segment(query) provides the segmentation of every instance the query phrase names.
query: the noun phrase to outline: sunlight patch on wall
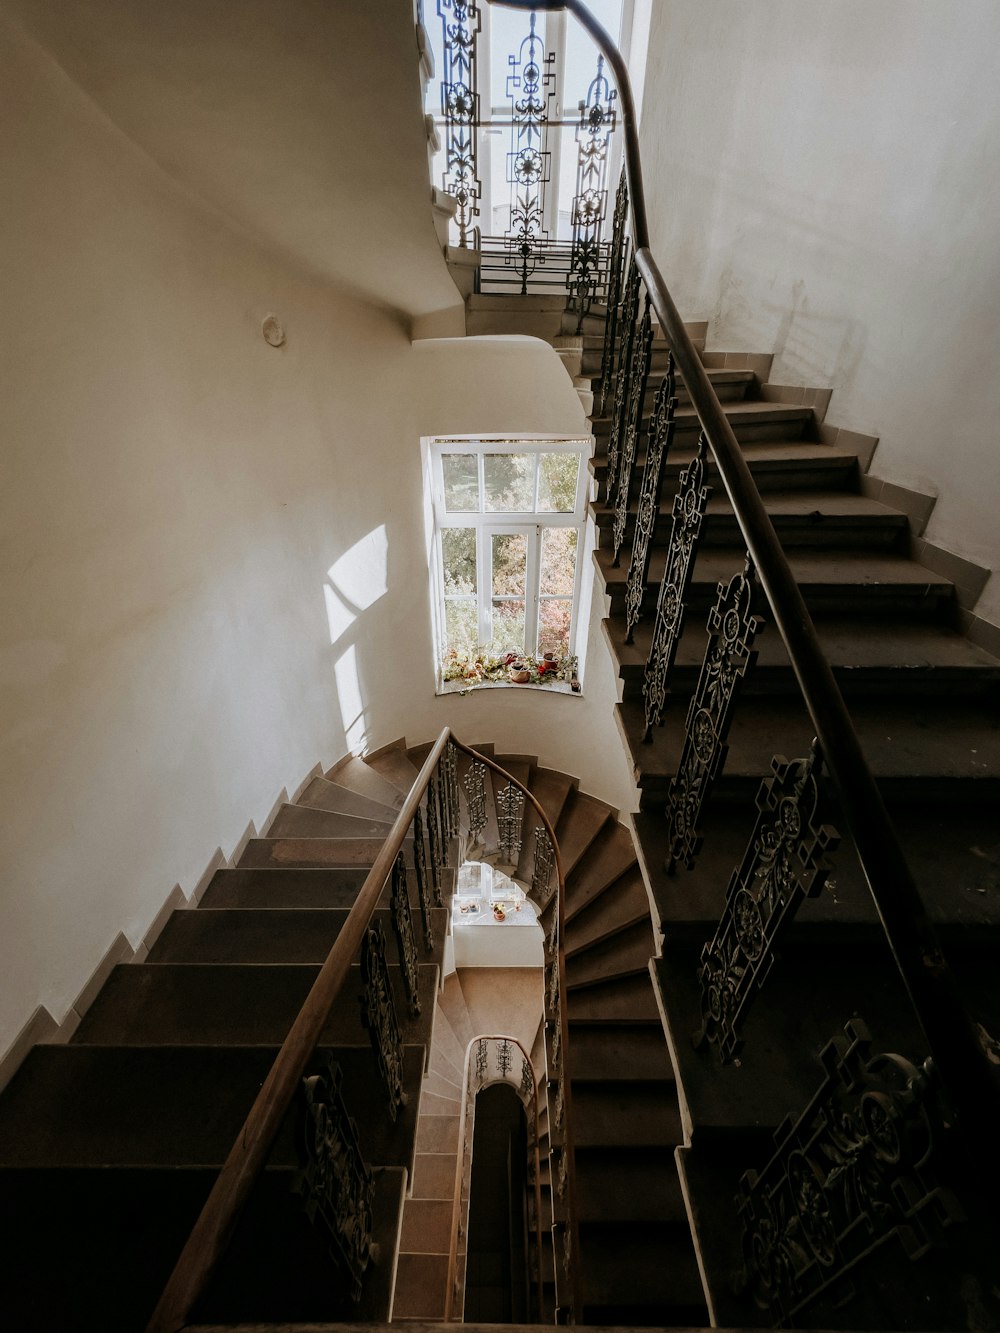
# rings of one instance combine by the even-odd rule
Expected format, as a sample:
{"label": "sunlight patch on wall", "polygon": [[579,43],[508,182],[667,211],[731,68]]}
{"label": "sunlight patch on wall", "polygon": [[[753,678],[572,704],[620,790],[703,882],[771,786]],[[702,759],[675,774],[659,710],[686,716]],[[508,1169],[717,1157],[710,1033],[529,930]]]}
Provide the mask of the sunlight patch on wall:
{"label": "sunlight patch on wall", "polygon": [[367,737],[367,731],[364,705],[362,700],[355,645],[350,645],[335,663],[334,668],[340,711],[347,744],[352,751],[359,751],[364,747]]}
{"label": "sunlight patch on wall", "polygon": [[335,644],[355,620],[360,612],[366,610],[388,592],[388,539],[384,523],[368,533],[341,555],[328,571],[329,584],[324,584],[324,590],[331,644]]}

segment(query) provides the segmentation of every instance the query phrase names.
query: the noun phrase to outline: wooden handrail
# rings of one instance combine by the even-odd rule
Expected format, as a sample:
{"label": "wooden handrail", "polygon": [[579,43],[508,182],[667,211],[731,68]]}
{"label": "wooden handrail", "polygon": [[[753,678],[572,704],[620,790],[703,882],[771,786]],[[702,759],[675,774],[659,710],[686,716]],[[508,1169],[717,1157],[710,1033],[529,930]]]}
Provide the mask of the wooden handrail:
{"label": "wooden handrail", "polygon": [[429,781],[451,736],[446,726],[433,745],[373,865],[344,924],[285,1039],[188,1238],[147,1325],[147,1333],[179,1333],[223,1255],[243,1207],[264,1164],[283,1119],[290,1106],[334,1004],[350,970]]}
{"label": "wooden handrail", "polygon": [[552,824],[540,803],[527,788],[492,759],[465,745],[453,737],[453,741],[460,751],[482,763],[519,789],[533,809],[548,835],[553,851],[557,887],[556,908],[558,915],[558,942],[560,1046],[564,1086],[564,1143],[563,1150],[566,1166],[566,1205],[571,1235],[574,1260],[571,1276],[573,1322],[580,1322],[582,1315],[582,1286],[580,1272],[580,1248],[576,1198],[574,1139],[572,1128],[572,1102],[570,1082],[568,1019],[566,1002],[567,988],[563,937],[565,916],[565,878],[561,854]]}
{"label": "wooden handrail", "polygon": [[[460,1225],[462,1194],[466,1166],[465,1153],[465,1128],[469,1107],[469,1079],[472,1048],[481,1041],[493,1042],[506,1041],[517,1047],[531,1072],[535,1130],[533,1150],[536,1243],[539,1257],[536,1298],[539,1318],[543,1307],[542,1245],[540,1163],[538,1135],[539,1115],[539,1096],[537,1080],[529,1054],[517,1038],[507,1034],[483,1033],[473,1037],[467,1045],[463,1062],[462,1099],[459,1124],[459,1157],[455,1180],[447,1288],[444,1319],[446,1323],[453,1319],[453,1296],[457,1267],[458,1231]],[[512,1087],[511,1081],[504,1078],[491,1078],[479,1086],[484,1087],[502,1083]]]}
{"label": "wooden handrail", "polygon": [[568,10],[580,21],[606,59],[616,80],[624,135],[635,261],[710,447],[746,545],[767,598],[827,764],[838,789],[843,812],[888,943],[939,1072],[966,1127],[978,1126],[982,1144],[995,1142],[991,1130],[1000,1114],[1000,1074],[990,1063],[976,1027],[970,1018],[917,888],[899,840],[803,598],[737,440],[651,252],[633,95],[627,66],[614,41],[581,0],[489,0],[506,8]]}

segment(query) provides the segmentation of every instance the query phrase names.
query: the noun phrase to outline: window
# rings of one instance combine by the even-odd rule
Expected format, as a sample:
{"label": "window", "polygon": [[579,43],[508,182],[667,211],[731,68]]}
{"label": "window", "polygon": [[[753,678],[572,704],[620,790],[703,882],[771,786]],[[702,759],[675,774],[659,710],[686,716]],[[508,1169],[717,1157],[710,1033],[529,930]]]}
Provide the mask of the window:
{"label": "window", "polygon": [[436,547],[435,584],[441,658],[452,650],[462,657],[473,657],[481,647],[497,657],[509,652],[539,657],[549,653],[562,658],[576,653],[576,612],[587,488],[589,441],[436,440],[432,443],[431,458]]}

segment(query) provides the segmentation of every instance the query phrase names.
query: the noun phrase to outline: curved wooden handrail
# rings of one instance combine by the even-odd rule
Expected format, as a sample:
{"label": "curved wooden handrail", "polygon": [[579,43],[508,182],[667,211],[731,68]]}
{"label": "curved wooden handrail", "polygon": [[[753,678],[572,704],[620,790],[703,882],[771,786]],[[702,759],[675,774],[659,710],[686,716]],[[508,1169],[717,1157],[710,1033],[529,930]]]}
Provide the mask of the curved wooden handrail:
{"label": "curved wooden handrail", "polygon": [[298,1014],[214,1184],[147,1325],[147,1333],[176,1333],[183,1327],[224,1252],[243,1207],[264,1164],[283,1119],[290,1106],[337,997],[347,977],[429,781],[451,736],[446,726],[433,745],[364,883],[352,908]]}
{"label": "curved wooden handrail", "polygon": [[568,1021],[566,999],[567,991],[563,937],[565,914],[565,877],[560,849],[553,826],[540,803],[527,788],[492,759],[465,745],[453,737],[453,741],[460,751],[482,763],[519,789],[535,812],[546,831],[552,845],[557,886],[556,910],[558,914],[558,938],[560,1045],[564,1085],[563,1113],[565,1130],[563,1151],[566,1164],[566,1205],[572,1242],[572,1250],[575,1260],[571,1273],[573,1322],[579,1322],[582,1317],[582,1293],[579,1262],[580,1250],[576,1198],[574,1139],[572,1128],[572,1102],[570,1081]]}
{"label": "curved wooden handrail", "polygon": [[838,790],[843,812],[888,943],[937,1067],[964,1124],[981,1128],[980,1142],[990,1143],[1000,1109],[1000,1073],[991,1065],[921,898],[898,837],[803,598],[737,440],[651,252],[633,95],[627,66],[614,41],[581,0],[489,0],[494,4],[520,9],[568,10],[580,21],[606,59],[616,81],[624,135],[635,261],[710,447],[746,545],[767,598],[827,764]]}
{"label": "curved wooden handrail", "polygon": [[[475,1035],[467,1044],[463,1065],[463,1091],[459,1127],[460,1159],[456,1175],[453,1203],[452,1226],[444,1323],[453,1319],[453,1296],[457,1265],[458,1233],[461,1214],[461,1199],[466,1165],[464,1144],[466,1119],[468,1114],[470,1061],[473,1046],[482,1041],[495,1042],[506,1041],[518,1048],[531,1071],[535,1129],[533,1149],[536,1242],[539,1259],[537,1282],[537,1309],[540,1317],[542,1309],[543,1283],[541,1257],[543,1243],[541,1217],[540,1163],[538,1133],[540,1107],[538,1086],[530,1056],[518,1038],[508,1034],[483,1033]],[[502,1083],[513,1087],[512,1080],[495,1077],[481,1083],[480,1088]]]}

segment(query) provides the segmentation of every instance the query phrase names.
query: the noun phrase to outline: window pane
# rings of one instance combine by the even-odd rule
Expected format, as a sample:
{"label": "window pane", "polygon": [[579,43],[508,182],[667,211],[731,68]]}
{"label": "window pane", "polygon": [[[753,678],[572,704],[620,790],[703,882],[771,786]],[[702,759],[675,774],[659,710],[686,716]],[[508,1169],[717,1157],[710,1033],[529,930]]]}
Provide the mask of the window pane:
{"label": "window pane", "polygon": [[493,601],[492,608],[493,631],[492,638],[492,652],[497,655],[510,651],[525,652],[525,601]]}
{"label": "window pane", "polygon": [[580,455],[573,453],[541,454],[539,463],[538,511],[543,512],[571,513],[575,507],[580,461]]}
{"label": "window pane", "polygon": [[569,652],[572,611],[572,600],[554,599],[539,601],[538,655],[551,651],[558,656],[566,656]]}
{"label": "window pane", "polygon": [[484,470],[487,512],[532,512],[534,508],[534,468],[535,456],[528,454],[486,454],[484,460]]}
{"label": "window pane", "polygon": [[446,649],[453,649],[461,655],[474,655],[478,646],[478,611],[477,602],[472,599],[447,599],[445,603],[446,635]]}
{"label": "window pane", "polygon": [[492,539],[492,592],[494,596],[511,596],[524,597],[526,590],[526,572],[527,542],[524,534],[493,534]]}
{"label": "window pane", "polygon": [[542,533],[540,593],[573,597],[577,547],[577,530],[570,528],[543,528]]}
{"label": "window pane", "polygon": [[442,461],[445,507],[448,512],[479,512],[479,497],[477,456],[472,454],[442,454]]}
{"label": "window pane", "polygon": [[442,529],[442,553],[445,595],[475,595],[477,590],[476,545],[477,529],[471,528]]}

